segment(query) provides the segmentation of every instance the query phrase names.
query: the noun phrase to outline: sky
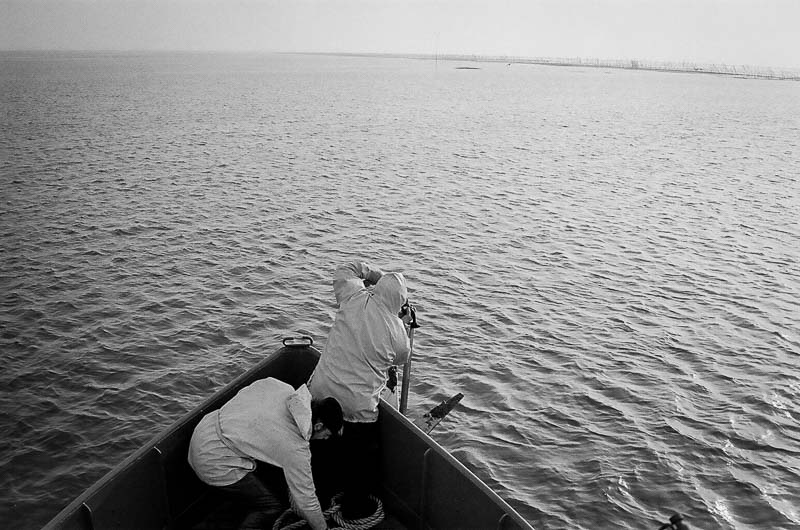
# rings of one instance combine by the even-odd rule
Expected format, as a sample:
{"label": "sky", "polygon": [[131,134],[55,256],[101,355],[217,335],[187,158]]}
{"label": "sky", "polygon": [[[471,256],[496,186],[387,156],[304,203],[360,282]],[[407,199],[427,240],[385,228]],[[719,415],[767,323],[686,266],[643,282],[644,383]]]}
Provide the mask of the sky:
{"label": "sky", "polygon": [[0,50],[180,50],[459,54],[681,61],[800,68],[800,0],[339,0],[0,0]]}

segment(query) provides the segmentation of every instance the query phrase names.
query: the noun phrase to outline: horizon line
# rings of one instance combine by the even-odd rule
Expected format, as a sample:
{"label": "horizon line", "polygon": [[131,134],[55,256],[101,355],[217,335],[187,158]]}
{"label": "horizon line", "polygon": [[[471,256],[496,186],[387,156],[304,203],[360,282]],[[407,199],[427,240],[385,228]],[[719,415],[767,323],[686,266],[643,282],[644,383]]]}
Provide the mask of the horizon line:
{"label": "horizon line", "polygon": [[343,51],[297,50],[245,49],[201,49],[179,48],[170,49],[144,48],[110,48],[106,49],[72,48],[0,48],[0,54],[19,53],[62,53],[101,54],[160,53],[225,54],[266,54],[311,55],[422,59],[453,61],[459,61],[546,65],[553,66],[574,66],[683,72],[688,73],[706,73],[775,79],[800,80],[800,67],[794,67],[767,65],[687,60],[658,60],[643,58],[608,58],[571,56],[538,56],[452,52],[440,53]]}

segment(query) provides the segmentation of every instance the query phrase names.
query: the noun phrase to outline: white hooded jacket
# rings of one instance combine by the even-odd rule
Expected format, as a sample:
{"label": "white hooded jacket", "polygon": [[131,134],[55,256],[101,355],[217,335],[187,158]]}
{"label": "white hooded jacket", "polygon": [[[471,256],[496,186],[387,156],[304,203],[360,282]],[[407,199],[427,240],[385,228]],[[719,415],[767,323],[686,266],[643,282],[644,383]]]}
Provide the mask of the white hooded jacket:
{"label": "white hooded jacket", "polygon": [[[344,419],[351,422],[373,422],[377,420],[377,409],[389,366],[406,363],[410,349],[408,336],[404,325],[398,314],[407,300],[407,289],[404,277],[398,273],[385,273],[360,261],[337,269],[333,285],[339,307],[322,356],[308,383],[309,390],[316,400],[331,397],[336,398],[342,406]],[[364,281],[375,286],[371,293],[365,286]]]}
{"label": "white hooded jacket", "polygon": [[188,457],[189,463],[201,480],[213,486],[226,486],[239,481],[256,467],[256,459],[282,468],[291,494],[298,508],[314,530],[325,529],[326,525],[314,487],[309,442],[312,434],[311,395],[304,384],[296,392],[292,386],[273,378],[258,380],[244,388],[219,410],[207,414],[197,426],[191,439]]}

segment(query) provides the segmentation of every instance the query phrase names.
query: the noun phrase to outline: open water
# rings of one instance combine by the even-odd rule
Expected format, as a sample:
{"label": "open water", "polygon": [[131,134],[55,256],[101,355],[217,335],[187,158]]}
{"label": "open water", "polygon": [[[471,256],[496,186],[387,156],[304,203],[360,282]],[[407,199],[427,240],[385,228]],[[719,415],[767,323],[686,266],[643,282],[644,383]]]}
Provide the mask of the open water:
{"label": "open water", "polygon": [[694,529],[800,529],[800,83],[715,76],[525,65],[473,64],[478,70],[457,69],[454,62],[296,55],[3,53],[0,57],[0,432],[0,527],[39,528],[81,491],[155,434],[276,347],[285,335],[310,334],[322,348],[335,310],[330,281],[336,265],[359,258],[407,275],[422,325],[416,336],[411,409],[421,411],[459,391],[466,398],[433,435],[539,529],[656,528],[676,510],[685,513]]}

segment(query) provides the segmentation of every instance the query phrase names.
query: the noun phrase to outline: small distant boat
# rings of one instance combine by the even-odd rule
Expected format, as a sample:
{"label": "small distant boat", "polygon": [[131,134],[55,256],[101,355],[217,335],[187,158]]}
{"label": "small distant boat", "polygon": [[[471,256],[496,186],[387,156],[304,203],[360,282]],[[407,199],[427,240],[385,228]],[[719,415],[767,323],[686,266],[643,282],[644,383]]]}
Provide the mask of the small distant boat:
{"label": "small distant boat", "polygon": [[[259,379],[274,377],[298,387],[307,381],[320,356],[311,339],[305,336],[301,339],[284,339],[282,347],[212,396],[134,453],[75,499],[44,527],[49,530],[80,530],[126,528],[141,530],[156,529],[204,528],[225,505],[215,491],[197,478],[187,461],[189,440],[196,425],[205,414],[219,408],[245,386]],[[383,453],[381,457],[382,484],[379,492],[386,518],[377,528],[455,529],[460,528],[533,530],[532,526],[492,490],[424,432],[383,400],[380,405],[379,421]]]}

